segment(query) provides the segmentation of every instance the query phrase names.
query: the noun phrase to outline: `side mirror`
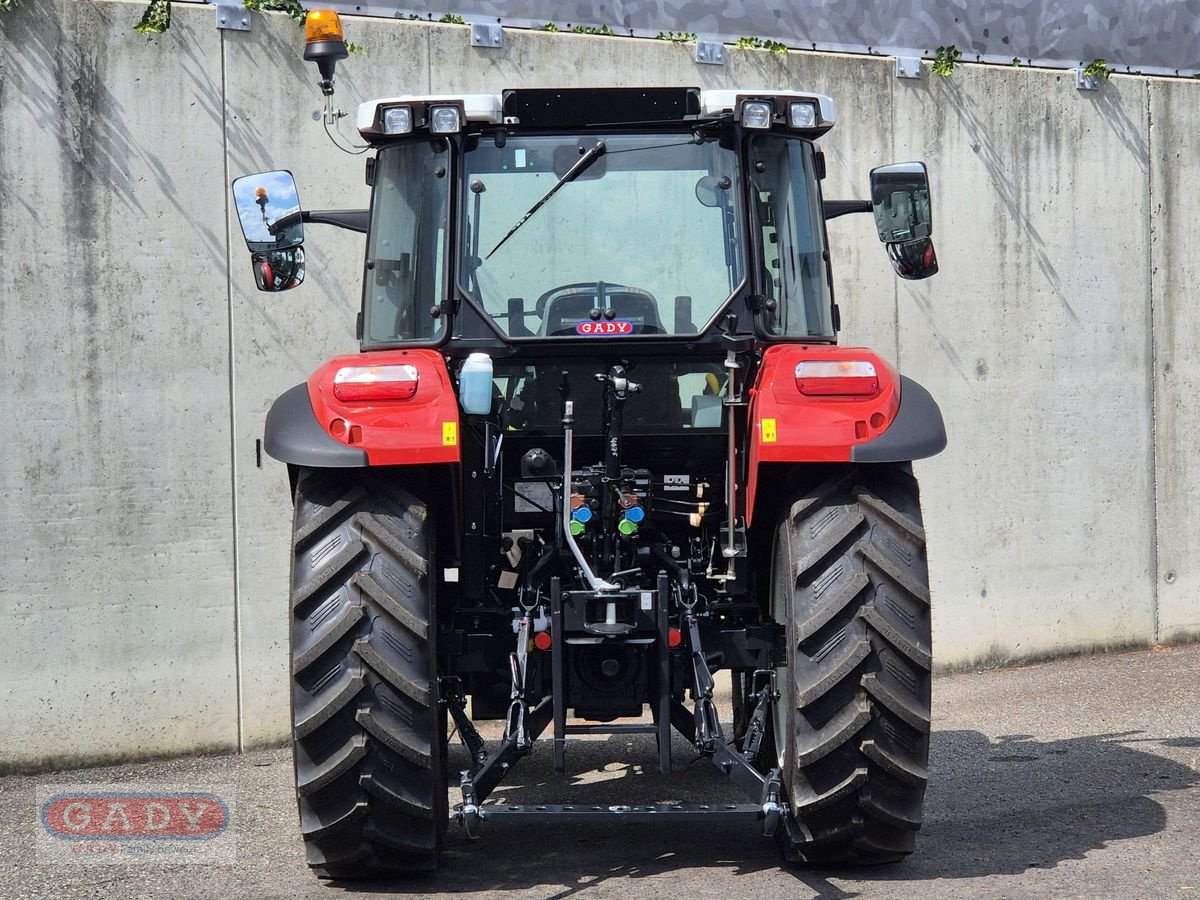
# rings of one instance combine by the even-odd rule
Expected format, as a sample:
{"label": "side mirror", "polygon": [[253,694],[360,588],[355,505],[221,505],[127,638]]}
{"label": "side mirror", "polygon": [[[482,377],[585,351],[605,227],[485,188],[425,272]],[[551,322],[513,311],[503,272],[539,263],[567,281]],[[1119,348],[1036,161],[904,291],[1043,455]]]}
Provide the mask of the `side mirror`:
{"label": "side mirror", "polygon": [[303,223],[297,188],[292,174],[287,171],[274,171],[237,178],[231,186],[244,237],[251,255],[253,273],[259,290],[276,292],[299,286],[303,279]]}
{"label": "side mirror", "polygon": [[874,169],[870,172],[871,201],[880,240],[886,244],[889,258],[897,274],[902,278],[914,280],[930,277],[938,271],[936,256],[931,238],[932,220],[927,169],[921,161],[888,165]]}
{"label": "side mirror", "polygon": [[304,252],[302,247],[298,246],[281,250],[259,251],[251,253],[252,268],[257,287],[260,291],[279,292],[300,286],[304,278]]}
{"label": "side mirror", "polygon": [[695,184],[695,194],[701,205],[710,208],[725,208],[729,206],[731,200],[730,189],[732,185],[731,179],[725,176],[704,175]]}

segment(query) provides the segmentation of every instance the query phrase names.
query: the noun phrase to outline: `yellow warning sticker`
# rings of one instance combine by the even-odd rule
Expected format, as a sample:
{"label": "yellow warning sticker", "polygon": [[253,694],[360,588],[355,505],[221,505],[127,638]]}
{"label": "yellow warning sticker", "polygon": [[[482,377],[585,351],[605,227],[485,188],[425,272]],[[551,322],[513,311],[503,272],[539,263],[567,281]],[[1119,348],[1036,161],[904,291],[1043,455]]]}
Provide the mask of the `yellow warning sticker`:
{"label": "yellow warning sticker", "polygon": [[451,421],[443,422],[443,446],[457,446],[457,422]]}
{"label": "yellow warning sticker", "polygon": [[776,422],[775,418],[765,418],[761,420],[762,440],[765,443],[773,443],[777,441]]}

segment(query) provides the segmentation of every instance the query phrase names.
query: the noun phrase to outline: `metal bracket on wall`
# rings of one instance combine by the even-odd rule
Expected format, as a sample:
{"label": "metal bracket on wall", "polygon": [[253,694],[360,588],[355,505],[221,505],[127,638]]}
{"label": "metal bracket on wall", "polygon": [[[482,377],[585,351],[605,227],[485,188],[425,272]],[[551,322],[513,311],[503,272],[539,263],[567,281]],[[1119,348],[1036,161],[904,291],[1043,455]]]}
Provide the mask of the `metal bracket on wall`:
{"label": "metal bracket on wall", "polygon": [[1100,79],[1098,76],[1086,74],[1083,68],[1074,69],[1076,80],[1076,87],[1080,90],[1095,91],[1099,89]]}
{"label": "metal bracket on wall", "polygon": [[503,34],[501,25],[497,23],[487,23],[481,24],[471,23],[470,27],[471,39],[471,47],[503,48]]}
{"label": "metal bracket on wall", "polygon": [[717,65],[724,65],[726,61],[724,44],[720,40],[702,38],[697,41],[694,59],[697,63]]}
{"label": "metal bracket on wall", "polygon": [[895,73],[897,78],[914,79],[919,79],[921,75],[921,57],[898,57],[896,59],[896,68]]}
{"label": "metal bracket on wall", "polygon": [[220,3],[216,3],[216,28],[226,30],[251,31],[249,12],[241,3]]}

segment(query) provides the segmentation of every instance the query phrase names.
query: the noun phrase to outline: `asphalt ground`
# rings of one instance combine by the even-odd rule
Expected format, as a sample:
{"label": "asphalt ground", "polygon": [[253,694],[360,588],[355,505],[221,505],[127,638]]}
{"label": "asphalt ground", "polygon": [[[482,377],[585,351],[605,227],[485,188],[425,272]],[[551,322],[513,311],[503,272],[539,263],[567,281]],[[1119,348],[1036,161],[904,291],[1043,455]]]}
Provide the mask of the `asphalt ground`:
{"label": "asphalt ground", "polygon": [[[441,868],[435,874],[400,883],[331,883],[315,880],[304,863],[293,797],[290,753],[286,749],[0,778],[0,897],[312,898],[442,896],[565,898],[721,897],[818,898],[1200,897],[1200,645],[1050,662],[1028,667],[940,677],[934,683],[934,726],[924,824],[915,854],[900,864],[861,870],[820,870],[782,867],[772,842],[743,825],[490,825],[474,843],[452,824]],[[96,865],[47,862],[38,853],[38,786],[63,783],[90,784],[229,786],[234,864],[172,865],[144,862]],[[493,796],[511,803],[551,802],[600,804],[724,798],[740,801],[705,760],[696,760],[682,739],[675,745],[676,769],[669,782],[657,773],[653,738],[637,735],[581,740],[568,746],[568,776],[552,775],[549,742],[540,744]],[[466,767],[466,755],[457,743],[451,750],[451,771]]]}

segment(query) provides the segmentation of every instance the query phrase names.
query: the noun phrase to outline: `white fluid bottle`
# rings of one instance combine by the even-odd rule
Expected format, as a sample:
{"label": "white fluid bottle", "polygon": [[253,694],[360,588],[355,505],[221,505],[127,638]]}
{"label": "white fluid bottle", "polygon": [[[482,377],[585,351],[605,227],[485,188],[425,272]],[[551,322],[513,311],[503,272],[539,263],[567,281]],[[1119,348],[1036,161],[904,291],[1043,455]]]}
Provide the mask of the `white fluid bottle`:
{"label": "white fluid bottle", "polygon": [[475,352],[470,354],[461,369],[459,379],[460,402],[464,412],[473,415],[486,415],[491,412],[493,389],[493,371],[492,360],[487,353]]}

